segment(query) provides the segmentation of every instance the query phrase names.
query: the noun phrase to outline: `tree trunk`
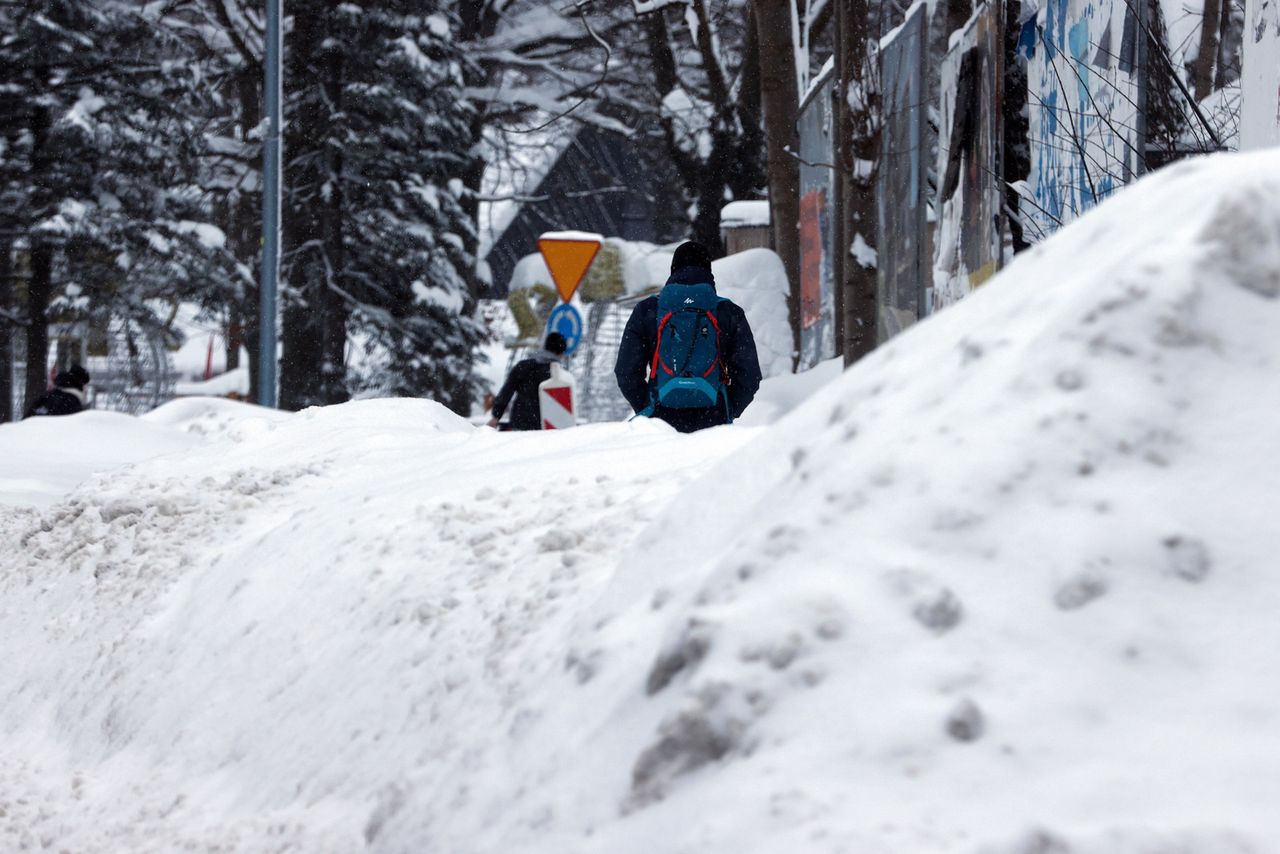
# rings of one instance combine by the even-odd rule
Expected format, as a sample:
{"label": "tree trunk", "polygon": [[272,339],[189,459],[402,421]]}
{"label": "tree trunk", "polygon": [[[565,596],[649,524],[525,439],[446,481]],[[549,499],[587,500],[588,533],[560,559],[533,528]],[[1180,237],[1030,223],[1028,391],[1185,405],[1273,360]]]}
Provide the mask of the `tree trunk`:
{"label": "tree trunk", "polygon": [[12,403],[13,395],[12,381],[13,361],[13,326],[10,317],[15,310],[13,297],[14,291],[12,280],[11,245],[6,238],[0,241],[0,425],[14,420]]}
{"label": "tree trunk", "polygon": [[[28,283],[26,306],[26,370],[23,407],[27,408],[48,389],[48,333],[47,310],[52,297],[52,271],[53,247],[38,237],[29,234],[29,260],[32,273]],[[50,189],[40,185],[40,180],[50,174],[52,163],[49,140],[52,118],[48,106],[40,106],[33,113],[31,127],[33,141],[30,173],[37,179],[36,211],[46,211],[51,208]],[[35,70],[40,80],[47,79],[47,69],[41,68]]]}
{"label": "tree trunk", "polygon": [[1007,218],[1014,254],[1021,252],[1030,247],[1021,224],[1022,197],[1012,186],[1026,179],[1031,171],[1028,110],[1028,83],[1025,59],[1019,55],[1017,47],[1020,31],[1018,21],[1021,11],[1021,0],[1009,0],[1005,8],[1004,55],[1004,96],[1001,103],[1003,132],[1004,203],[1011,213]]}
{"label": "tree trunk", "polygon": [[945,14],[945,30],[942,36],[944,45],[946,45],[950,35],[964,26],[973,13],[973,3],[969,0],[947,0]]}
{"label": "tree trunk", "polygon": [[761,155],[766,149],[762,126],[761,87],[760,78],[761,70],[758,28],[753,8],[748,7],[743,62],[741,67],[737,109],[742,125],[742,133],[739,145],[739,168],[732,173],[730,187],[736,199],[755,198],[764,188],[767,180],[760,167],[762,159]]}
{"label": "tree trunk", "polygon": [[243,325],[240,319],[240,311],[232,306],[229,310],[224,339],[225,348],[225,365],[228,372],[240,367],[240,351],[243,333]]}
{"label": "tree trunk", "polygon": [[28,284],[27,308],[26,369],[24,407],[28,407],[48,390],[49,380],[48,350],[49,343],[47,311],[52,295],[52,268],[53,250],[47,243],[37,242],[31,250],[31,277]]}
{"label": "tree trunk", "polygon": [[[477,109],[469,124],[471,147],[460,176],[465,191],[459,203],[476,229],[475,233],[462,236],[467,252],[473,256],[479,267],[479,201],[486,165],[483,150],[484,135],[489,119],[483,109]],[[458,38],[466,44],[479,44],[493,35],[500,20],[492,2],[485,0],[470,0],[459,5],[460,28]],[[467,86],[483,86],[490,80],[493,73],[491,69],[478,62],[468,64],[462,71]],[[478,275],[471,275],[468,280],[472,298],[477,301],[483,292],[494,287],[496,283],[481,280]]]}
{"label": "tree trunk", "polygon": [[[288,268],[289,293],[284,314],[280,376],[280,408],[290,410],[342,402],[348,398],[345,381],[345,353],[347,310],[340,289],[344,271],[343,232],[343,159],[331,142],[333,116],[342,110],[342,80],[344,71],[340,54],[333,50],[322,56],[324,41],[332,24],[328,15],[310,15],[295,23],[294,47],[306,68],[308,60],[324,69],[323,80],[303,83],[304,87],[323,86],[323,93],[300,93],[300,106],[287,124],[294,132],[289,148],[298,173],[291,175],[289,207],[284,229],[286,248],[295,255]],[[322,181],[329,185],[323,197],[319,190]],[[303,192],[313,193],[314,199],[301,199]]]}
{"label": "tree trunk", "polygon": [[776,251],[781,258],[789,282],[788,311],[793,341],[792,367],[797,370],[801,353],[801,299],[799,224],[799,162],[794,155],[800,150],[796,123],[799,109],[794,50],[791,38],[792,26],[790,0],[754,0],[753,4],[760,42],[761,69],[760,78],[761,101],[764,117],[771,226]]}
{"label": "tree trunk", "polygon": [[1190,68],[1194,99],[1199,102],[1213,92],[1214,69],[1218,53],[1218,41],[1222,0],[1205,0],[1200,30],[1199,50]]}
{"label": "tree trunk", "polygon": [[1243,37],[1243,3],[1235,4],[1230,0],[1222,0],[1217,42],[1218,46],[1214,79],[1214,90],[1220,90],[1239,80],[1241,70],[1240,65]]}
{"label": "tree trunk", "polygon": [[[251,287],[236,296],[238,302],[229,306],[230,326],[238,330],[238,335],[233,335],[228,329],[228,371],[239,364],[239,346],[242,342],[247,350],[250,383],[248,400],[259,401],[258,382],[260,289]],[[261,262],[260,251],[263,235],[262,226],[262,194],[242,186],[232,213],[232,251],[236,259],[252,270],[259,271]],[[254,68],[252,73],[241,74],[237,82],[241,126],[245,134],[261,122],[261,78]]]}
{"label": "tree trunk", "polygon": [[[847,367],[872,351],[877,346],[878,294],[878,271],[874,265],[867,266],[849,252],[859,239],[871,250],[878,244],[877,170],[880,154],[879,105],[875,90],[877,76],[870,65],[867,49],[869,34],[869,8],[866,0],[849,0],[844,6],[840,37],[843,67],[847,70],[847,88],[843,94],[848,109],[848,127],[842,131],[850,142],[845,159],[839,165],[845,175],[846,190],[845,235],[841,251],[845,253],[844,264],[843,324],[844,362]],[[850,105],[850,92],[856,97]]]}

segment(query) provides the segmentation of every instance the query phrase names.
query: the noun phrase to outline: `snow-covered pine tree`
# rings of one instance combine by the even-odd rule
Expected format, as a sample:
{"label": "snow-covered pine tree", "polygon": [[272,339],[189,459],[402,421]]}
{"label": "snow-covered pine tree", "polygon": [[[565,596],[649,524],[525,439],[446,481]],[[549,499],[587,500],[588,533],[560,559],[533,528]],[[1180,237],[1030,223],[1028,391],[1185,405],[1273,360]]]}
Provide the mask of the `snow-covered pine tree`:
{"label": "snow-covered pine tree", "polygon": [[247,346],[251,399],[258,399],[259,279],[262,226],[261,174],[263,5],[259,0],[177,0],[163,10],[162,24],[182,40],[188,63],[199,71],[205,97],[201,107],[208,119],[202,142],[198,181],[209,206],[210,215],[226,235],[232,275],[203,291],[200,302],[205,312],[225,328],[228,369],[238,366],[240,345]]}
{"label": "snow-covered pine tree", "polygon": [[183,51],[142,7],[85,0],[45,0],[33,4],[0,0],[0,14],[13,37],[0,44],[6,122],[3,171],[11,238],[29,272],[23,316],[27,334],[27,400],[43,392],[47,380],[48,324],[51,319],[91,318],[101,323],[112,318],[135,324],[159,324],[153,300],[189,298],[227,269],[221,233],[205,223],[206,204],[192,180],[201,129],[193,106],[202,91],[197,68],[180,61]]}
{"label": "snow-covered pine tree", "polygon": [[[285,274],[288,285],[284,321],[280,403],[285,409],[341,401],[358,390],[431,397],[462,413],[468,411],[476,389],[472,371],[473,349],[483,336],[468,282],[475,260],[464,248],[473,226],[459,202],[469,143],[470,107],[461,96],[464,58],[455,41],[456,20],[448,6],[438,0],[358,0],[341,4],[300,0],[289,7],[295,23],[286,47],[285,226]],[[382,363],[371,375],[349,378],[346,361],[348,332]]]}
{"label": "snow-covered pine tree", "polygon": [[199,63],[188,62],[188,46],[145,8],[117,10],[108,20],[100,38],[107,64],[91,90],[80,90],[91,116],[81,124],[89,140],[92,163],[91,189],[78,222],[70,222],[79,252],[66,254],[70,267],[68,280],[85,285],[93,312],[145,324],[159,324],[151,301],[199,300],[208,290],[225,291],[235,275],[222,230],[212,224],[209,200],[197,181],[210,122],[214,120],[217,106]]}
{"label": "snow-covered pine tree", "polygon": [[55,220],[67,199],[87,195],[90,173],[85,166],[87,141],[80,127],[68,117],[81,115],[73,111],[80,98],[74,82],[89,78],[85,64],[91,59],[95,30],[102,22],[96,11],[80,0],[29,3],[18,0],[0,1],[0,25],[5,35],[0,40],[0,113],[4,143],[0,169],[5,189],[4,224],[6,244],[22,254],[22,266],[27,271],[24,303],[2,307],[26,329],[25,400],[43,393],[47,379],[47,310],[53,295],[54,253],[64,240]]}

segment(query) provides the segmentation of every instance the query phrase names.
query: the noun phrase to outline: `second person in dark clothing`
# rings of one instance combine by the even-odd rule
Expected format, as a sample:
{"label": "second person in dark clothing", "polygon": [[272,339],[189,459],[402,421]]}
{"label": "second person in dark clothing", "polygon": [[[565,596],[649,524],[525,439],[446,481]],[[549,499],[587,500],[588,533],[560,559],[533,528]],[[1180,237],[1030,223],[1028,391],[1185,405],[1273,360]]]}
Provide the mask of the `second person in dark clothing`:
{"label": "second person in dark clothing", "polygon": [[[732,301],[716,296],[709,253],[702,245],[691,241],[678,246],[672,261],[671,274],[661,293],[639,302],[626,324],[615,367],[615,375],[622,394],[638,414],[660,418],[683,433],[728,423],[740,416],[754,398],[762,378],[754,339],[744,311]],[[689,394],[672,393],[664,399],[681,402],[680,406],[665,405],[659,401],[661,379],[676,379],[695,391]],[[696,405],[699,401],[695,387],[703,376],[716,396],[712,405]],[[693,308],[693,325],[672,320],[677,314]],[[659,351],[660,332],[673,358],[666,360]],[[671,340],[682,332],[696,336],[688,342]],[[686,365],[667,363],[684,357]],[[698,370],[681,370],[697,362]],[[701,370],[701,360],[709,363],[706,371]],[[699,335],[715,345],[700,343]],[[709,317],[704,323],[697,314]]]}
{"label": "second person in dark clothing", "polygon": [[551,364],[559,362],[567,347],[566,339],[560,333],[552,332],[547,335],[543,349],[535,351],[513,367],[501,389],[495,397],[489,426],[502,428],[499,421],[510,406],[510,417],[505,427],[511,430],[538,430],[542,428],[538,395],[539,384],[551,377]]}
{"label": "second person in dark clothing", "polygon": [[75,414],[86,408],[86,388],[90,382],[90,376],[84,368],[77,364],[71,366],[69,370],[60,372],[56,376],[54,382],[55,387],[32,403],[23,417],[52,415],[57,416]]}

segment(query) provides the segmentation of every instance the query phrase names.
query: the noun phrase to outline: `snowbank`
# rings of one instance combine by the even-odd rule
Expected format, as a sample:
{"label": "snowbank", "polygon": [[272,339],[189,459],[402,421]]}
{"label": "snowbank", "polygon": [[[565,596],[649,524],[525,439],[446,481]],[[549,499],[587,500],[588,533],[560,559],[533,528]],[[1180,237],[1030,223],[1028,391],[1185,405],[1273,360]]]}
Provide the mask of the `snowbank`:
{"label": "snowbank", "polygon": [[781,259],[772,250],[756,247],[713,262],[712,267],[718,294],[732,300],[743,308],[753,333],[762,370],[766,378],[791,372],[793,347],[786,302],[788,286]]}
{"label": "snowbank", "polygon": [[[574,728],[606,739],[608,747],[572,770],[555,771],[548,731],[533,729],[525,763],[623,810],[628,817],[597,834],[592,851],[631,851],[626,839],[663,837],[667,850],[774,851],[1271,851],[1280,835],[1280,710],[1272,677],[1280,666],[1280,579],[1273,570],[1279,541],[1272,518],[1280,491],[1280,344],[1280,163],[1265,156],[1202,159],[1157,173],[1021,258],[969,300],[918,326],[862,362],[759,440],[696,484],[641,538],[652,546],[624,562],[608,594],[579,620],[570,658],[596,662],[592,679],[578,689],[552,685],[580,710]],[[690,507],[716,507],[692,529],[681,524]],[[606,807],[582,821],[608,822]],[[546,808],[563,815],[569,798]]]}
{"label": "snowbank", "polygon": [[30,418],[20,422],[0,424],[0,514],[5,513],[4,505],[45,505],[61,499],[66,493],[95,473],[116,468],[122,465],[190,448],[193,441],[178,433],[141,424],[130,416],[113,412],[89,410],[72,416]]}
{"label": "snowbank", "polygon": [[[55,507],[15,507],[0,518],[0,649],[0,850],[56,845],[89,854],[217,849],[241,852],[478,851],[473,812],[519,776],[503,775],[502,737],[519,702],[565,665],[563,639],[581,598],[600,588],[637,530],[689,480],[756,433],[726,428],[684,440],[663,424],[646,420],[543,434],[501,434],[472,426],[432,401],[367,400],[289,415],[225,400],[176,400],[141,419],[113,416],[136,437],[167,435],[185,450],[88,479]],[[422,837],[402,823],[455,811],[468,818]],[[81,420],[77,416],[39,424],[46,432]],[[445,799],[422,812],[433,791]]]}
{"label": "snowbank", "polygon": [[178,397],[201,396],[223,397],[230,394],[248,395],[250,388],[250,380],[248,367],[240,367],[215,376],[208,380],[194,381],[180,381],[175,383],[174,392]]}
{"label": "snowbank", "polygon": [[764,380],[750,407],[736,423],[741,426],[763,426],[775,423],[840,376],[843,368],[842,358],[837,357],[820,363],[809,370],[794,374],[783,373]]}
{"label": "snowbank", "polygon": [[[1270,851],[1280,836],[1280,710],[1272,678],[1280,667],[1280,579],[1274,571],[1280,411],[1280,164],[1267,155],[1210,157],[1141,180],[1017,261],[967,300],[917,325],[824,387],[773,428],[723,427],[686,437],[647,420],[543,434],[494,434],[421,400],[364,401],[276,418],[228,401],[178,401],[131,428],[197,445],[91,478],[54,506],[5,508],[0,530],[0,847],[106,852],[171,850],[592,853],[971,852],[986,854]],[[29,426],[38,433],[73,428],[80,416]]]}

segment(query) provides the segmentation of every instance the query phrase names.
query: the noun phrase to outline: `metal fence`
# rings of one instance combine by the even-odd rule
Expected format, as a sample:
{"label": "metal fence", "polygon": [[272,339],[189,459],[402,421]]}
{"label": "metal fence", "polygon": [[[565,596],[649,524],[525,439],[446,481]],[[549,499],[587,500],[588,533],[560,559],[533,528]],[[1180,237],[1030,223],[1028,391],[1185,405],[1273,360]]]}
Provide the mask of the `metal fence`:
{"label": "metal fence", "polygon": [[[91,376],[88,402],[89,408],[137,414],[146,412],[173,398],[175,373],[162,335],[125,319],[111,319],[105,329],[92,330],[85,324],[50,326],[49,366],[51,375],[76,363],[83,365]],[[26,337],[23,329],[15,329],[9,340],[15,356],[12,365],[12,401],[15,420],[21,417],[28,403],[25,399],[26,371]]]}

